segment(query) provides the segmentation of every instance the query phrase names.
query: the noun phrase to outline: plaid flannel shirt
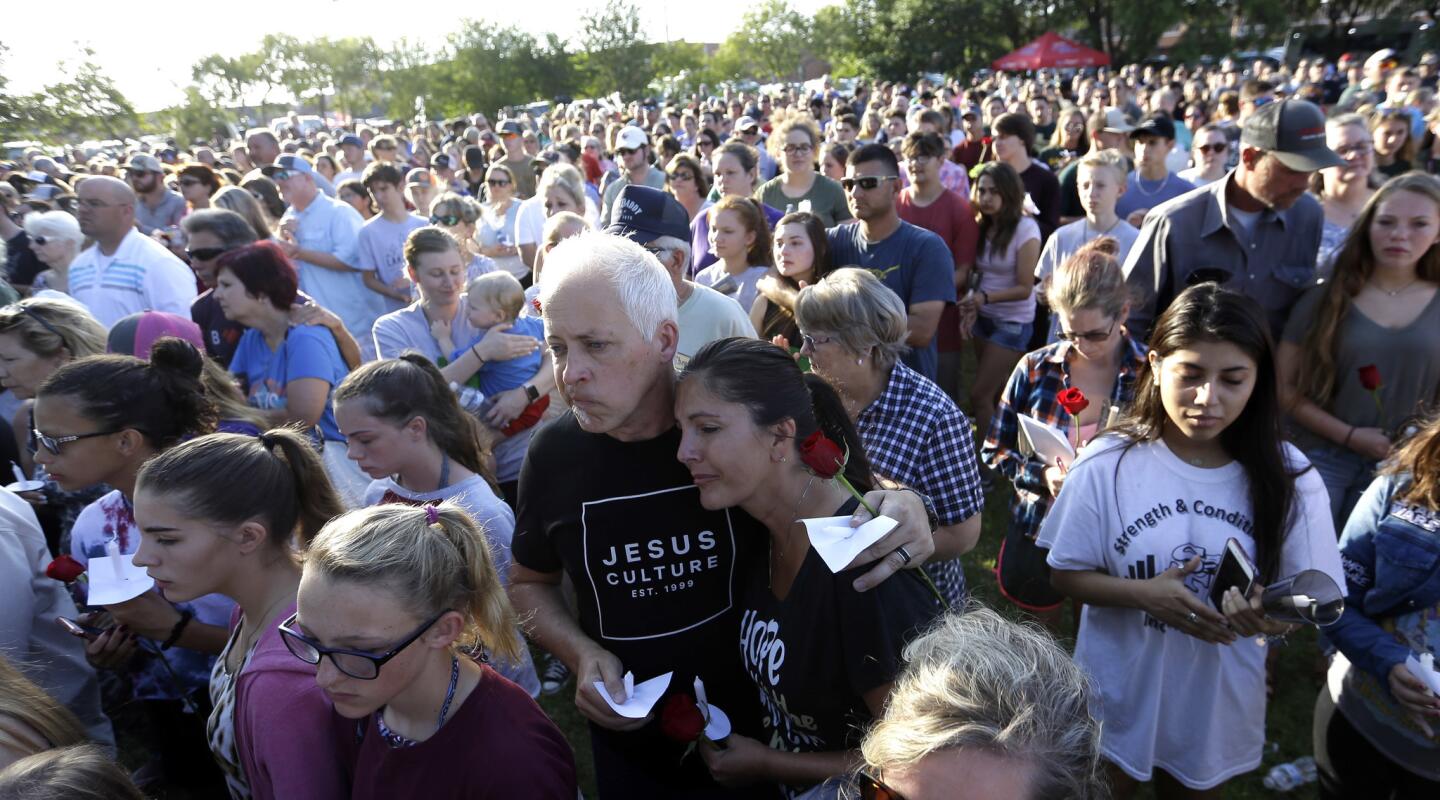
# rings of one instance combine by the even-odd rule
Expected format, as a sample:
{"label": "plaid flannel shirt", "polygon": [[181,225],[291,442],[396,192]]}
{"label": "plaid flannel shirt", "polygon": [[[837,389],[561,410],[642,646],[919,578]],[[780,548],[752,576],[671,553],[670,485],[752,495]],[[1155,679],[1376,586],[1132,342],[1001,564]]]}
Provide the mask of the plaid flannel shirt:
{"label": "plaid flannel shirt", "polygon": [[[930,496],[942,526],[960,523],[982,510],[984,499],[973,442],[973,428],[969,419],[937,385],[903,364],[896,362],[882,394],[859,414],[856,424],[875,474]],[[954,606],[964,595],[964,573],[958,558],[925,566],[944,597]]]}
{"label": "plaid flannel shirt", "polygon": [[[1056,401],[1057,393],[1070,386],[1067,353],[1072,344],[1057,342],[1024,355],[1014,370],[1002,395],[980,456],[987,466],[1001,473],[1013,483],[1016,491],[1011,504],[1014,524],[1019,532],[1034,540],[1052,501],[1044,477],[1045,463],[1020,451],[1019,414],[1025,414],[1053,426],[1071,436],[1072,417]],[[1146,360],[1148,347],[1125,331],[1119,371],[1108,404],[1123,409],[1133,398],[1135,381]]]}

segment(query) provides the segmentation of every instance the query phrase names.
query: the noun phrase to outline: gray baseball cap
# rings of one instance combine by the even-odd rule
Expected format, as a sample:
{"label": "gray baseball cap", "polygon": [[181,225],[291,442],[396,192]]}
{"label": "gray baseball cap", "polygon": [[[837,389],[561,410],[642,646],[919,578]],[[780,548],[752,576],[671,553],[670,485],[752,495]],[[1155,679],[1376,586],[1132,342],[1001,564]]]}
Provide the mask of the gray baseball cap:
{"label": "gray baseball cap", "polygon": [[1263,105],[1244,120],[1241,135],[1241,144],[1273,153],[1280,162],[1293,171],[1310,172],[1330,167],[1344,166],[1346,162],[1326,146],[1325,116],[1318,106],[1304,100],[1290,99]]}

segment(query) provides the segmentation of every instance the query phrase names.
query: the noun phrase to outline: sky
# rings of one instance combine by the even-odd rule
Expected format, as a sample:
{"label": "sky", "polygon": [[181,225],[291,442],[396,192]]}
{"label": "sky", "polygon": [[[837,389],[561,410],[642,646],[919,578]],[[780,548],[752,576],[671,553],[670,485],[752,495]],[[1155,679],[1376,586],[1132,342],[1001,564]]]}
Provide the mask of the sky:
{"label": "sky", "polygon": [[[2,68],[16,94],[36,91],[57,78],[60,60],[78,60],[85,46],[95,50],[95,61],[140,112],[155,110],[177,103],[182,89],[190,83],[191,65],[215,51],[229,57],[253,50],[266,33],[283,31],[299,37],[373,36],[383,47],[403,37],[439,45],[446,32],[434,13],[406,14],[407,9],[429,6],[388,0],[251,0],[241,3],[214,3],[148,6],[157,13],[144,13],[110,0],[69,0],[63,15],[68,24],[24,26],[22,36],[0,31],[0,41],[9,49]],[[662,0],[632,0],[652,41],[679,40],[717,43],[734,30],[755,2],[685,3]],[[603,0],[545,0],[541,3],[513,2],[438,5],[475,8],[473,16],[503,25],[515,25],[538,35],[553,32],[573,41],[578,37],[580,15],[603,4]],[[836,0],[790,0],[792,6],[807,15]]]}

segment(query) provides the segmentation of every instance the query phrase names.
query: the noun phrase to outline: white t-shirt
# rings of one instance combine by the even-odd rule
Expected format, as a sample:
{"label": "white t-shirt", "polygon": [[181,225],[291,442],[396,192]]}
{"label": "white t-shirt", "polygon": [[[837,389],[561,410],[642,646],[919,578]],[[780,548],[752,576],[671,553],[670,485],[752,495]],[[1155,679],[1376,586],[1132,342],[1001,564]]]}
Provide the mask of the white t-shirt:
{"label": "white t-shirt", "polygon": [[699,349],[709,342],[728,337],[745,337],[754,338],[756,334],[747,312],[733,299],[705,286],[691,283],[692,293],[678,308],[679,339],[675,359],[676,370],[682,369]]}
{"label": "white t-shirt", "polygon": [[107,329],[126,316],[148,310],[168,312],[189,319],[191,305],[197,295],[196,279],[190,268],[163,245],[136,230],[130,230],[112,255],[107,256],[101,253],[98,245],[93,245],[79,254],[71,264],[69,275],[70,294],[85,307]]}
{"label": "white t-shirt", "polygon": [[[1085,605],[1074,658],[1094,681],[1098,705],[1092,709],[1103,721],[1103,754],[1136,780],[1150,781],[1154,767],[1161,767],[1191,789],[1206,789],[1260,766],[1265,734],[1265,646],[1262,639],[1239,639],[1230,645],[1211,644],[1172,629],[1139,609]],[[1253,559],[1252,510],[1244,468],[1236,462],[1217,469],[1200,469],[1182,461],[1160,440],[1126,447],[1113,434],[1088,447],[1077,460],[1039,532],[1037,542],[1050,550],[1047,561],[1054,570],[1099,571],[1118,578],[1147,579],[1199,555],[1204,565],[1186,578],[1187,586],[1207,604],[1210,584],[1228,539],[1234,537]],[[1279,578],[1316,568],[1344,586],[1327,492],[1319,475],[1293,446],[1285,444],[1290,470],[1307,469],[1296,480],[1295,506],[1281,552]]]}

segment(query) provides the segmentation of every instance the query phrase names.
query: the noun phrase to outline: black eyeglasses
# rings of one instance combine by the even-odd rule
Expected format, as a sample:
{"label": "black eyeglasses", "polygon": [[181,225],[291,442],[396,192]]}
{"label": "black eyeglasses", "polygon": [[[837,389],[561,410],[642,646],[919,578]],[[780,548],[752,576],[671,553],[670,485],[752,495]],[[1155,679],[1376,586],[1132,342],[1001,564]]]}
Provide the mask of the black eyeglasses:
{"label": "black eyeglasses", "polygon": [[361,680],[373,680],[377,678],[381,667],[415,641],[451,609],[445,609],[430,618],[402,642],[387,652],[379,655],[362,651],[337,648],[327,648],[293,629],[299,613],[293,614],[279,626],[281,637],[292,654],[305,663],[318,666],[323,657],[328,655],[337,669],[346,675]]}
{"label": "black eyeglasses", "polygon": [[795,154],[808,153],[813,151],[813,146],[809,144],[793,144],[784,146],[783,152],[787,154]]}
{"label": "black eyeglasses", "polygon": [[1197,145],[1196,150],[1201,153],[1213,153],[1218,154],[1227,150],[1228,148],[1228,143],[1216,143],[1218,144]]}
{"label": "black eyeglasses", "polygon": [[51,240],[47,237],[43,236],[34,236],[32,240],[34,244],[43,247]]}
{"label": "black eyeglasses", "polygon": [[436,225],[443,225],[449,227],[457,226],[462,220],[461,215],[432,215],[429,219],[430,223]]}
{"label": "black eyeglasses", "polygon": [[62,447],[66,444],[85,439],[111,435],[120,432],[119,430],[107,430],[81,434],[53,437],[43,434],[37,429],[32,427],[31,435],[32,441],[40,446],[53,455],[60,455]]}
{"label": "black eyeglasses", "polygon": [[217,258],[232,249],[227,247],[212,247],[210,248],[202,248],[186,249],[186,255],[193,261],[209,261]]}
{"label": "black eyeglasses", "polygon": [[1059,340],[1075,343],[1082,341],[1094,343],[1103,343],[1112,335],[1119,320],[1115,319],[1106,331],[1092,331],[1081,333],[1067,332],[1062,329],[1056,334]]}
{"label": "black eyeglasses", "polygon": [[857,185],[863,190],[869,191],[875,189],[881,185],[881,183],[898,180],[898,176],[864,176],[866,177],[854,178],[847,177],[841,179],[841,183],[844,190],[848,192],[854,189]]}
{"label": "black eyeglasses", "polygon": [[877,777],[870,774],[866,771],[860,771],[857,777],[861,800],[906,800],[903,795],[887,785]]}
{"label": "black eyeglasses", "polygon": [[185,178],[178,182],[180,186],[189,187],[199,185],[203,182],[202,181],[194,178]]}

